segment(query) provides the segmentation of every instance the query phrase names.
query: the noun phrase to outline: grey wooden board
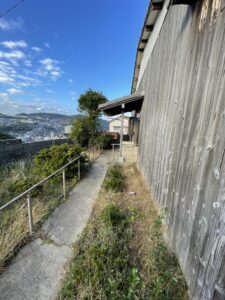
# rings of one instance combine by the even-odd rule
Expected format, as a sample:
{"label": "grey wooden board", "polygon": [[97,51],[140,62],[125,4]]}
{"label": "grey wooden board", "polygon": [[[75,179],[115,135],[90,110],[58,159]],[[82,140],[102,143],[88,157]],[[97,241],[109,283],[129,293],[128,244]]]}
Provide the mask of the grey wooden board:
{"label": "grey wooden board", "polygon": [[225,0],[203,0],[193,7],[183,5],[170,7],[139,87],[137,91],[145,91],[145,98],[142,109],[139,142],[138,165],[158,206],[162,208],[167,208],[166,216],[167,234],[170,245],[178,258],[189,287],[192,299],[225,299],[225,159],[225,11]]}

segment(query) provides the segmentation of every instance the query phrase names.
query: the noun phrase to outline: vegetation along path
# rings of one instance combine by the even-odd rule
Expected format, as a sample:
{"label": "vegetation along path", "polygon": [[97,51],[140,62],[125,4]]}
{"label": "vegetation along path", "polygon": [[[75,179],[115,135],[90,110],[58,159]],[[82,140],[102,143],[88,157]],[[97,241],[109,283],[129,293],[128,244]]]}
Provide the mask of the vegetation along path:
{"label": "vegetation along path", "polygon": [[73,249],[73,257],[70,263],[59,294],[57,300],[71,299],[114,300],[186,300],[187,292],[185,280],[179,267],[177,260],[167,247],[163,239],[164,212],[158,213],[143,182],[140,174],[134,165],[120,165],[114,164],[108,171],[100,192],[93,208],[91,216],[85,229]]}
{"label": "vegetation along path", "polygon": [[110,153],[103,153],[90,170],[83,180],[72,190],[67,201],[56,209],[52,215],[43,226],[41,236],[35,239],[28,245],[23,248],[11,263],[8,268],[0,277],[0,299],[20,300],[33,299],[54,299],[56,296],[60,287],[60,282],[64,273],[64,265],[70,259],[72,252],[71,246],[75,242],[85,226],[91,212],[94,201],[99,191],[106,173],[108,164],[110,157]]}

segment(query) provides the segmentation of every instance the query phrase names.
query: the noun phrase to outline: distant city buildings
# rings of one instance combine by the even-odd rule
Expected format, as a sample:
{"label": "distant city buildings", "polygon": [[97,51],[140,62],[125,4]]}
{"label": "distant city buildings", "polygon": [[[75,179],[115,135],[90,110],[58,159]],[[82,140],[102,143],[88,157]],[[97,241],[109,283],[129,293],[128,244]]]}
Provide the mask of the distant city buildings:
{"label": "distant city buildings", "polygon": [[[15,117],[0,115],[0,132],[7,133],[18,139],[20,139],[24,142],[28,143],[29,142],[41,141],[46,140],[50,140],[64,138],[65,136],[65,119],[61,118],[56,118],[44,116],[43,117],[34,115],[36,116],[19,115]],[[66,126],[67,128],[71,126]]]}
{"label": "distant city buildings", "polygon": [[68,125],[64,127],[64,134],[67,136],[69,136],[71,132],[72,128],[72,125]]}

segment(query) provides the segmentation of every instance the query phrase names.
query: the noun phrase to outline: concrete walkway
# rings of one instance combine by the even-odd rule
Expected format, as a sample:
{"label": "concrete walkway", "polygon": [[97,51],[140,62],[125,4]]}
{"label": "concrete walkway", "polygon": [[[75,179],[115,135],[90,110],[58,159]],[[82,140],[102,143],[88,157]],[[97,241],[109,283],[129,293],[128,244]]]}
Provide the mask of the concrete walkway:
{"label": "concrete walkway", "polygon": [[0,277],[0,299],[9,300],[28,300],[36,299],[41,300],[54,299],[59,291],[62,278],[65,272],[65,263],[69,261],[72,253],[71,245],[77,240],[79,235],[84,228],[90,215],[93,205],[104,179],[111,156],[111,153],[104,153],[92,167],[86,176],[71,192],[67,201],[56,209],[52,215],[43,226],[44,235],[47,239],[38,238],[33,241],[22,249],[12,262],[8,268]]}

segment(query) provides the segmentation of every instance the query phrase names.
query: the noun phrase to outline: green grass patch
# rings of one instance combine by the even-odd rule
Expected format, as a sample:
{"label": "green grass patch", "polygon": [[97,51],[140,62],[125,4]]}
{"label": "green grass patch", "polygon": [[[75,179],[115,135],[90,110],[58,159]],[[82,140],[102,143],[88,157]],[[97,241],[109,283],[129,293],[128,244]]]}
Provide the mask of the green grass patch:
{"label": "green grass patch", "polygon": [[118,192],[122,192],[123,187],[123,183],[122,168],[120,165],[117,164],[110,168],[107,174],[104,184],[104,186],[107,191]]}
{"label": "green grass patch", "polygon": [[91,230],[83,235],[79,243],[75,249],[76,256],[72,263],[69,275],[66,277],[60,299],[132,299],[135,297],[139,297],[142,290],[143,283],[137,270],[132,262],[132,258],[130,254],[129,242],[132,238],[131,224],[134,222],[135,216],[133,211],[122,209],[115,204],[110,204],[103,209],[100,215],[96,218],[95,223]]}
{"label": "green grass patch", "polygon": [[[63,287],[57,299],[112,299],[116,300],[125,299],[180,300],[186,298],[186,284],[178,263],[174,255],[170,253],[162,237],[162,230],[164,219],[158,215],[138,173],[134,167],[122,167],[117,165],[109,170],[88,224],[82,234],[81,238],[74,246],[74,254],[69,266],[66,276],[63,283]],[[120,193],[111,193],[115,190],[107,187],[106,182],[113,177],[115,173],[121,177],[123,189]],[[136,194],[129,194],[130,189],[135,190]]]}

